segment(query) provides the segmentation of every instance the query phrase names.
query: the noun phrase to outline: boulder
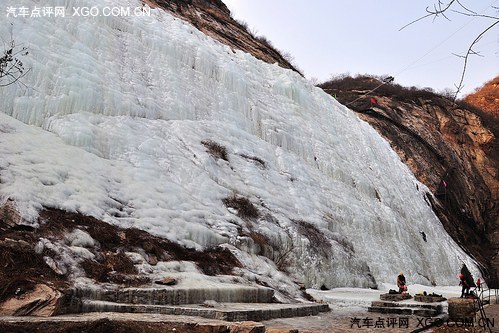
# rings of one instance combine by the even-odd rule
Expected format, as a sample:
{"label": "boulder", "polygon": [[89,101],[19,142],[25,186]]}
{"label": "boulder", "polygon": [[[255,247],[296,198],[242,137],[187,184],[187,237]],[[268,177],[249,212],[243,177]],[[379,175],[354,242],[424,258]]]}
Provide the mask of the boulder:
{"label": "boulder", "polygon": [[156,284],[170,286],[176,285],[178,283],[176,279],[175,278],[167,277],[161,280],[155,281]]}
{"label": "boulder", "polygon": [[452,320],[462,320],[466,318],[473,318],[475,315],[475,310],[474,303],[473,299],[463,298],[450,298],[448,301],[448,308],[449,318]]}
{"label": "boulder", "polygon": [[242,322],[231,324],[229,326],[229,332],[240,333],[262,333],[266,332],[265,326],[263,324],[255,322],[248,321],[246,322]]}
{"label": "boulder", "polygon": [[63,293],[44,284],[37,284],[33,290],[21,295],[10,298],[0,304],[0,315],[9,316],[39,316],[46,317],[54,315],[59,312],[63,302],[62,301]]}
{"label": "boulder", "polygon": [[0,206],[0,224],[2,224],[10,228],[20,224],[22,220],[14,201],[10,199],[8,199],[4,204]]}

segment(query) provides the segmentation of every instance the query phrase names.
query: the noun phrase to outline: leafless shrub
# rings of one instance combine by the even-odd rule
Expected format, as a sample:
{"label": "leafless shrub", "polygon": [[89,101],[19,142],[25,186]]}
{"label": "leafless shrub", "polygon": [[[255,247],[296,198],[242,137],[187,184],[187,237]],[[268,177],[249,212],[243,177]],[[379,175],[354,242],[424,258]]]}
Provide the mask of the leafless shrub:
{"label": "leafless shrub", "polygon": [[274,48],[273,47],[272,42],[265,36],[261,35],[259,36],[257,36],[256,39],[267,46]]}
{"label": "leafless shrub", "polygon": [[[382,96],[389,97],[395,100],[407,102],[411,101],[415,103],[420,103],[420,100],[430,100],[434,103],[444,107],[448,106],[451,102],[444,97],[436,93],[430,88],[404,87],[398,84],[392,83],[383,83],[383,76],[376,76],[365,74],[352,76],[341,75],[335,76],[318,86],[323,89],[328,93],[337,96],[338,101],[355,109],[369,108],[369,97],[373,96]],[[359,98],[359,94],[366,94],[365,98]]]}
{"label": "leafless shrub", "polygon": [[275,263],[277,268],[281,271],[287,271],[287,270],[290,265],[290,254],[294,251],[295,247],[294,242],[293,244],[292,239],[290,242],[283,244],[282,245],[279,250],[279,251],[275,253],[277,254],[273,259],[274,263]]}
{"label": "leafless shrub", "polygon": [[208,149],[208,151],[214,158],[219,159],[219,158],[228,161],[228,155],[227,151],[225,147],[211,140],[204,140],[200,142]]}
{"label": "leafless shrub", "polygon": [[257,219],[260,215],[259,211],[253,203],[248,199],[244,197],[238,196],[235,193],[230,196],[222,200],[225,206],[232,208],[237,210],[237,215],[242,218]]}
{"label": "leafless shrub", "polygon": [[236,19],[236,21],[243,29],[249,33],[249,26],[247,22],[242,20]]}
{"label": "leafless shrub", "polygon": [[327,258],[329,258],[331,254],[331,244],[328,238],[314,225],[305,221],[301,220],[294,220],[297,226],[298,232],[308,239],[312,250],[317,253],[323,255]]}
{"label": "leafless shrub", "polygon": [[19,57],[28,55],[28,51],[26,47],[18,47],[15,42],[13,38],[12,29],[12,24],[10,34],[11,32],[10,42],[4,46],[3,56],[0,56],[0,87],[4,87],[16,83],[20,83],[20,79],[24,77],[29,71],[24,68],[24,64]]}

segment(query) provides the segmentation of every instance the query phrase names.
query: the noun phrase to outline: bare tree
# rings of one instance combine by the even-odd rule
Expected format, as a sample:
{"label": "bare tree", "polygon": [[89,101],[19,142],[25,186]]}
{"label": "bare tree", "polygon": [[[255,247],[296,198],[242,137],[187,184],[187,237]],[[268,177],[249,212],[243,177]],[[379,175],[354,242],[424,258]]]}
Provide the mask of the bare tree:
{"label": "bare tree", "polygon": [[[462,4],[461,0],[452,0],[445,2],[438,0],[438,3],[434,5],[432,9],[430,7],[426,7],[427,14],[418,18],[418,19],[412,21],[399,29],[399,31],[421,20],[431,17],[435,20],[440,16],[450,21],[447,15],[450,11],[465,16],[482,18],[487,20],[491,20],[487,27],[480,32],[473,41],[472,41],[464,55],[460,55],[454,54],[457,56],[463,58],[463,67],[459,84],[455,85],[456,90],[454,94],[454,101],[457,97],[457,96],[464,86],[463,84],[465,76],[469,58],[472,55],[483,56],[472,48],[480,41],[480,39],[495,26],[499,24],[499,16],[486,15],[482,13],[478,13]],[[499,8],[492,6],[493,9],[499,10]]]}
{"label": "bare tree", "polygon": [[26,47],[18,47],[15,42],[12,36],[12,30],[11,33],[10,42],[4,44],[4,48],[3,55],[0,59],[0,87],[4,87],[16,83],[20,83],[20,79],[26,75],[30,70],[25,70],[23,62],[21,61],[19,57],[28,55],[28,51]]}

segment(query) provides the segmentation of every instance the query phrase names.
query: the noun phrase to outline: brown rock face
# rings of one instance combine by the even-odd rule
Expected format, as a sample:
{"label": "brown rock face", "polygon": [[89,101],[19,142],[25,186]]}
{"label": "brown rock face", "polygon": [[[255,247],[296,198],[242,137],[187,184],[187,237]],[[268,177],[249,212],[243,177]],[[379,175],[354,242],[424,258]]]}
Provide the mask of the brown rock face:
{"label": "brown rock face", "polygon": [[[34,289],[18,296],[13,297],[0,304],[0,314],[10,316],[40,316],[47,317],[58,313],[62,304],[62,293],[44,284],[37,284]],[[21,288],[18,289],[21,293]]]}
{"label": "brown rock face", "polygon": [[4,204],[0,206],[0,219],[1,223],[9,227],[13,227],[21,223],[22,221],[20,214],[19,214],[15,205],[14,201],[10,200],[7,200]]}
{"label": "brown rock face", "polygon": [[[383,85],[373,93],[368,93],[382,82],[375,78],[365,76],[356,78],[342,78],[322,84],[322,89],[336,97],[341,102],[358,113],[360,118],[370,123],[390,144],[419,180],[428,187],[432,194],[427,196],[428,201],[450,235],[470,254],[482,265],[483,274],[489,286],[497,286],[499,281],[498,277],[499,259],[497,255],[499,250],[499,223],[498,218],[499,200],[497,126],[497,119],[483,116],[483,112],[463,103],[455,103],[430,91],[403,87],[393,84]],[[425,235],[428,242],[439,241],[439,235]],[[377,101],[374,105],[370,100],[371,96]]]}

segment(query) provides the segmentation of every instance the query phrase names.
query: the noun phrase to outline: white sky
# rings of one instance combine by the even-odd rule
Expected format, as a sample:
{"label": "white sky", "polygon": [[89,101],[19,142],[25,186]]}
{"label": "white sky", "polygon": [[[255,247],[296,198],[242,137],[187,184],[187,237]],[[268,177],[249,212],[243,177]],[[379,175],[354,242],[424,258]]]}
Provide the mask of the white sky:
{"label": "white sky", "polygon": [[[414,1],[408,0],[348,1],[328,0],[306,1],[302,0],[222,0],[231,11],[234,18],[247,23],[252,31],[269,39],[275,47],[292,55],[295,63],[308,78],[317,78],[323,82],[332,75],[344,73],[357,74],[393,75],[396,83],[406,86],[429,87],[439,91],[459,83],[463,67],[463,59],[452,54],[465,54],[470,44],[481,31],[494,22],[490,19],[469,17],[449,12],[449,21],[443,17],[426,19],[399,31],[406,24],[426,14],[425,8],[439,2],[435,0]],[[467,94],[499,74],[499,24],[484,36],[474,49],[485,57],[474,56],[470,59],[465,79],[464,93]],[[479,13],[499,16],[498,10],[491,7],[499,5],[499,0],[460,0],[462,4]]]}

